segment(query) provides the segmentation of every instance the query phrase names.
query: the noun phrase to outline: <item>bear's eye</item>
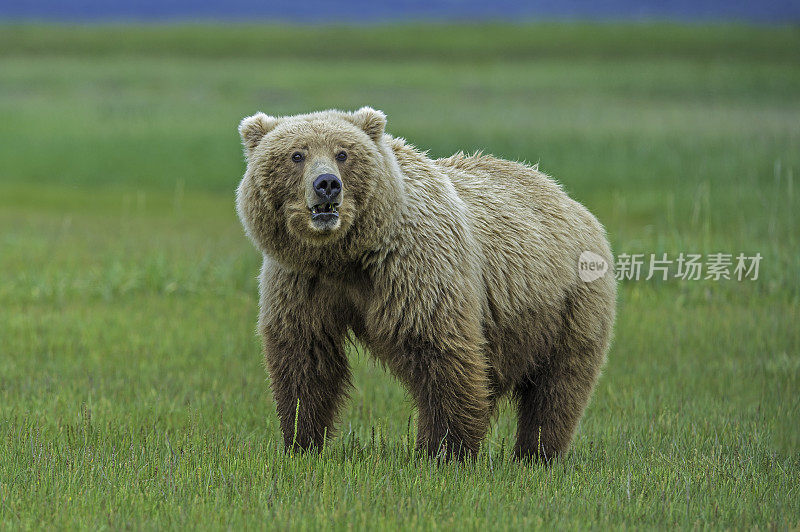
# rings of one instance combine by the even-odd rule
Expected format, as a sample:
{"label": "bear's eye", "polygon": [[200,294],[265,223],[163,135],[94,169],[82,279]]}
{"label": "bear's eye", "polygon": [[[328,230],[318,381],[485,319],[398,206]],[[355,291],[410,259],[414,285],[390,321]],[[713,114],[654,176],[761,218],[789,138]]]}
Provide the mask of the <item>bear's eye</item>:
{"label": "bear's eye", "polygon": [[336,156],[337,161],[343,162],[344,161],[347,159],[347,153],[344,151],[340,151]]}
{"label": "bear's eye", "polygon": [[296,162],[300,162],[304,160],[304,155],[300,152],[294,152],[291,157],[292,161]]}

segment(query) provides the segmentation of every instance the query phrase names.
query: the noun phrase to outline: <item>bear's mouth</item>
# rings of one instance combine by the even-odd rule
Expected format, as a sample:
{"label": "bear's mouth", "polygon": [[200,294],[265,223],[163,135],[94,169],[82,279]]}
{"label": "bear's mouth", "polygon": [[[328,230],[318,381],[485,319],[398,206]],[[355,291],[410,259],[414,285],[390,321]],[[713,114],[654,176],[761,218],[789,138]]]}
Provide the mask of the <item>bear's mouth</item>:
{"label": "bear's mouth", "polygon": [[328,214],[332,214],[338,217],[338,211],[339,203],[327,203],[325,204],[319,204],[312,207],[310,209],[312,215],[312,219],[319,215]]}
{"label": "bear's mouth", "polygon": [[312,223],[317,229],[326,230],[334,230],[338,224],[339,218],[339,203],[327,203],[323,204],[319,204],[309,208]]}

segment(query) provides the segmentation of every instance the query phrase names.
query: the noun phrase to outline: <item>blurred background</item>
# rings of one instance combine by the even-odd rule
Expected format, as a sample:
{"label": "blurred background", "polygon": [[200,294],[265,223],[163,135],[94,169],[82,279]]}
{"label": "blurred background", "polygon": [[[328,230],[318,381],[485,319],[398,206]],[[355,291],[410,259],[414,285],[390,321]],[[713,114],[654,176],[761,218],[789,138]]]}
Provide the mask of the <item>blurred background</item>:
{"label": "blurred background", "polygon": [[[271,523],[280,527],[414,523],[431,526],[596,527],[634,523],[646,527],[787,527],[799,522],[800,261],[797,177],[800,161],[800,7],[797,1],[560,2],[253,2],[0,1],[0,442],[0,523],[33,526],[197,526]],[[550,472],[520,468],[506,457],[515,426],[505,407],[485,446],[485,461],[465,472],[433,470],[408,457],[413,443],[412,409],[402,389],[363,353],[353,352],[354,388],[332,456],[291,460],[278,451],[279,433],[255,334],[258,255],[246,239],[234,212],[232,196],[245,167],[236,128],[240,119],[259,110],[280,115],[330,108],[352,110],[367,104],[387,112],[389,131],[437,157],[474,150],[538,164],[606,225],[615,254],[762,254],[758,280],[685,281],[672,277],[621,281],[616,343],[568,460]]]}

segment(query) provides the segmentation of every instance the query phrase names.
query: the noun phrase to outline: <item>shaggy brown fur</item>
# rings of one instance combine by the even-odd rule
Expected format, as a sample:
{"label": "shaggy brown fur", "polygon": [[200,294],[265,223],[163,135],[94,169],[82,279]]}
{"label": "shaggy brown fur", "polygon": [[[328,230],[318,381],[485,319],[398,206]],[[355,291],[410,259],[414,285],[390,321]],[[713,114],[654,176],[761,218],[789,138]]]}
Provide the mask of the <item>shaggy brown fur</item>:
{"label": "shaggy brown fur", "polygon": [[[277,118],[259,113],[243,120],[239,128],[248,164],[237,193],[237,210],[247,233],[264,257],[260,280],[260,331],[286,446],[319,447],[334,431],[334,423],[349,386],[350,372],[345,347],[350,331],[407,387],[418,408],[418,446],[430,453],[475,454],[485,434],[498,399],[510,393],[518,408],[517,456],[549,459],[566,450],[586,406],[608,350],[615,314],[616,286],[612,272],[589,284],[578,277],[578,256],[586,249],[613,263],[602,225],[580,204],[570,199],[554,181],[530,166],[481,155],[432,160],[404,141],[384,133],[386,115],[368,107],[353,113],[331,111]],[[321,173],[333,173],[342,180],[342,195],[336,227],[319,228],[311,219],[312,181]],[[302,161],[293,161],[292,154],[301,153]],[[345,151],[343,162],[335,156]]]}

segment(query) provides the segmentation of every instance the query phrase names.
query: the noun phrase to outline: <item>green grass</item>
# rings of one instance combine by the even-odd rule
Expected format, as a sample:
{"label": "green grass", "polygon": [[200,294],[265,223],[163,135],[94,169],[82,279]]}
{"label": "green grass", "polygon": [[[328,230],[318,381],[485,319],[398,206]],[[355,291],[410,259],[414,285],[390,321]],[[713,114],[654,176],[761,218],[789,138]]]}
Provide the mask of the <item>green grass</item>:
{"label": "green grass", "polygon": [[[0,36],[0,528],[229,528],[416,527],[429,529],[538,528],[790,528],[800,525],[800,263],[797,177],[800,161],[800,35],[795,28],[552,25],[408,26],[374,28],[185,26],[129,27],[3,26]],[[606,369],[568,457],[548,468],[519,465],[507,456],[514,434],[510,408],[504,408],[476,463],[438,465],[413,453],[413,409],[402,388],[362,353],[352,353],[356,384],[337,436],[320,455],[284,455],[255,331],[258,258],[233,214],[233,192],[244,167],[235,125],[257,109],[278,114],[369,104],[387,111],[390,130],[438,156],[478,148],[509,158],[537,161],[604,221],[616,253],[759,252],[764,256],[758,281],[626,282],[621,285],[616,337]]]}

